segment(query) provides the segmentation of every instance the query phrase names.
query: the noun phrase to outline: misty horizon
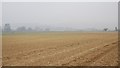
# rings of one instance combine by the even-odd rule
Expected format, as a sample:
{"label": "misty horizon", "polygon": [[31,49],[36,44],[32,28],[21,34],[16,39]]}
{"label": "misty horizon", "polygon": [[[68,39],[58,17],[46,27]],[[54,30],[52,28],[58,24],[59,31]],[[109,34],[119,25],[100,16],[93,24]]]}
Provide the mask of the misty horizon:
{"label": "misty horizon", "polygon": [[13,3],[7,2],[9,3],[5,2],[7,3],[3,3],[3,22],[1,26],[3,26],[7,23],[9,23],[10,24],[12,29],[16,29],[16,28],[24,26],[28,28],[28,27],[35,28],[37,27],[42,28],[60,28],[58,27],[63,28],[80,29],[87,29],[91,28],[92,29],[96,29],[100,30],[104,28],[109,28],[110,30],[114,30],[115,27],[118,27],[118,13],[117,3],[111,2],[102,3],[96,2],[92,3],[86,2],[87,3],[79,2],[78,3],[76,2],[71,3],[67,2],[68,3],[60,2],[53,2],[49,3],[49,2],[44,3],[44,2],[35,3],[25,2],[27,3],[22,2],[18,3],[17,2]]}

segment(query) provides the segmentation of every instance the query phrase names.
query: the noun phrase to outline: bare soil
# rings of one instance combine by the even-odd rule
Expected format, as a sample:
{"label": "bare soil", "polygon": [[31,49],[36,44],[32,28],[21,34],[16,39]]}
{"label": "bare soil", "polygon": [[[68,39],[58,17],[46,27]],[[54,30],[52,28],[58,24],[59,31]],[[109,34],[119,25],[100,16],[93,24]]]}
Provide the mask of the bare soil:
{"label": "bare soil", "polygon": [[3,66],[117,66],[118,64],[118,37],[117,33],[113,32],[109,32],[89,33],[71,32],[66,33],[62,32],[64,33],[54,33],[36,34],[30,34],[26,35],[22,34],[16,35],[3,35]]}

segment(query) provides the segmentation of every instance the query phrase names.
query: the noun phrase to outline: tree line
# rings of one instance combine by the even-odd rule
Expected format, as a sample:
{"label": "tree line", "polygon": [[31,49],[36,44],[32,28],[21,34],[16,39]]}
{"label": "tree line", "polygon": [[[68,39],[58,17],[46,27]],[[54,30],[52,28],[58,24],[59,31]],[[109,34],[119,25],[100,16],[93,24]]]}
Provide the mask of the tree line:
{"label": "tree line", "polygon": [[[0,29],[1,30],[4,32],[14,32],[12,31],[19,32],[33,32],[38,31],[31,28],[32,27],[27,28],[24,26],[16,28],[16,30],[12,30],[11,27],[11,25],[9,24],[5,24],[3,27],[3,29]],[[43,30],[38,30],[41,31],[50,31],[50,28],[46,28]],[[110,30],[107,28],[103,28],[102,32],[103,31],[105,31],[106,32]],[[117,27],[115,27],[114,31],[119,31]]]}

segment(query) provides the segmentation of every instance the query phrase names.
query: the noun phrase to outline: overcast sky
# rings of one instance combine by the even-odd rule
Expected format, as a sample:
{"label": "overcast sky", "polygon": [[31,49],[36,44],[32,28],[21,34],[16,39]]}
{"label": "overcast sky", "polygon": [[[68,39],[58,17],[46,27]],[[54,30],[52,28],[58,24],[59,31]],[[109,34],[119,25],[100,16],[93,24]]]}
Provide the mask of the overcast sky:
{"label": "overcast sky", "polygon": [[0,1],[0,27],[2,24],[2,3]]}
{"label": "overcast sky", "polygon": [[118,2],[120,0],[1,0],[4,2]]}
{"label": "overcast sky", "polygon": [[114,27],[118,26],[118,6],[116,2],[13,2],[4,2],[2,8],[3,6],[3,24],[8,23],[14,28],[21,26],[33,27],[46,25],[49,26],[62,27],[66,27],[82,29],[91,28],[95,28],[99,29],[107,27],[110,29],[114,29]]}

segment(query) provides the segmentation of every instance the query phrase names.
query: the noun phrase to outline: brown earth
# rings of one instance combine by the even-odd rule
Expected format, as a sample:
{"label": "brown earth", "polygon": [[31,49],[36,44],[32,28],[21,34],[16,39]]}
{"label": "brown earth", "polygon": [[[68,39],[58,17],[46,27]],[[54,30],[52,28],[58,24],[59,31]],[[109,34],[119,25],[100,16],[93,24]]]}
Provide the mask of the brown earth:
{"label": "brown earth", "polygon": [[6,66],[117,66],[118,64],[118,37],[117,33],[113,32],[109,32],[89,33],[71,32],[62,32],[60,33],[54,32],[52,33],[43,33],[23,34],[5,35],[3,35],[3,65]]}
{"label": "brown earth", "polygon": [[2,65],[2,36],[0,36],[0,68]]}

